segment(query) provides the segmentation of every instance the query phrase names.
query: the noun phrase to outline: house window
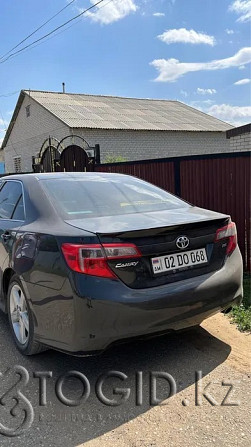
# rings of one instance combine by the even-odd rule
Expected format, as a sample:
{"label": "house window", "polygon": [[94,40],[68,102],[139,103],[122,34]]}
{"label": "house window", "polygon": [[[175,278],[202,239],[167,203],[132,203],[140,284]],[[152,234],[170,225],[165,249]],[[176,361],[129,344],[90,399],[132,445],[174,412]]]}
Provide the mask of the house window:
{"label": "house window", "polygon": [[30,105],[28,105],[24,108],[26,109],[26,117],[29,117],[30,115]]}
{"label": "house window", "polygon": [[14,165],[14,172],[16,173],[20,173],[21,171],[21,156],[16,156],[18,157],[13,157]]}

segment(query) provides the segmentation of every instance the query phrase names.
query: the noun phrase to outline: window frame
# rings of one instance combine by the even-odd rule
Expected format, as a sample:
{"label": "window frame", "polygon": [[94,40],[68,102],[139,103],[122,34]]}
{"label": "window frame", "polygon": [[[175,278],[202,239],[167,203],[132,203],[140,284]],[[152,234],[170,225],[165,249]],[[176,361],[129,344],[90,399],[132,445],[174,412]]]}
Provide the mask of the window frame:
{"label": "window frame", "polygon": [[0,222],[3,221],[23,222],[27,221],[26,220],[26,211],[24,194],[24,190],[23,183],[21,180],[13,179],[5,179],[7,180],[3,181],[1,186],[0,187],[0,192],[6,183],[10,182],[14,183],[12,182],[21,183],[22,193],[19,198],[13,211],[11,216],[13,216],[14,212],[15,212],[16,208],[21,196],[23,197],[24,213],[24,219],[13,219],[12,217],[8,218],[2,218],[0,215]]}

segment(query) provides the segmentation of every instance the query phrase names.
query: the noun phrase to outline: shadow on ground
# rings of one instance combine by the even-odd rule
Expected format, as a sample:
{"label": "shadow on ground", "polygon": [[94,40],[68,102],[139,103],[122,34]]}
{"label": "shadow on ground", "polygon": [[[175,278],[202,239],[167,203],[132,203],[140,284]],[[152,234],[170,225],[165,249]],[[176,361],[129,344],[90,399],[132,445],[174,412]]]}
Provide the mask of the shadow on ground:
{"label": "shadow on ground", "polygon": [[[48,351],[34,357],[26,358],[22,357],[14,347],[11,339],[6,315],[0,314],[0,343],[1,347],[0,370],[3,373],[9,368],[20,364],[28,370],[30,377],[29,383],[23,391],[34,407],[35,413],[35,419],[31,428],[25,434],[13,439],[0,436],[0,446],[10,446],[14,443],[18,446],[63,446],[72,447],[99,436],[148,411],[150,407],[149,374],[152,371],[168,372],[174,379],[177,386],[177,393],[193,384],[195,380],[195,371],[201,370],[204,377],[225,361],[230,352],[230,346],[217,339],[202,328],[193,329],[189,331],[144,341],[139,341],[115,347],[97,357],[79,358],[72,357],[53,351]],[[88,378],[91,386],[91,394],[87,401],[76,407],[67,407],[57,400],[55,393],[55,384],[59,376],[73,370],[81,372]],[[124,381],[114,378],[108,379],[104,387],[104,394],[110,399],[120,400],[120,396],[114,396],[113,391],[115,387],[131,390],[129,400],[116,407],[107,406],[100,402],[95,394],[95,385],[99,376],[115,369],[125,374],[128,378]],[[35,371],[52,371],[52,378],[47,380],[47,406],[39,406],[39,381],[32,376]],[[63,387],[65,396],[72,399],[81,395],[83,388],[80,382],[75,379],[68,379]],[[136,371],[143,371],[143,403],[140,407],[136,405]],[[167,381],[160,378],[157,382],[157,397],[163,401],[168,397],[170,389]],[[0,422],[9,420],[5,409],[0,407]]]}

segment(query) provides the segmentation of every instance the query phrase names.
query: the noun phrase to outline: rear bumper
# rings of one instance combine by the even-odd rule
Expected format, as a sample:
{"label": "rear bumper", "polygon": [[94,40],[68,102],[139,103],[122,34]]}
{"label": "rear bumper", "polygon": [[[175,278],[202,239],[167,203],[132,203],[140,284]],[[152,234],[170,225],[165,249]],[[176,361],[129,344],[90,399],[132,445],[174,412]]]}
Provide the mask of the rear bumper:
{"label": "rear bumper", "polygon": [[151,336],[200,324],[206,318],[236,303],[240,303],[242,299],[242,260],[238,247],[227,260],[223,268],[216,272],[200,276],[163,286],[145,289],[131,289],[119,281],[90,277],[78,274],[73,278],[75,293],[71,301],[72,313],[71,330],[68,326],[66,339],[61,331],[60,338],[54,334],[53,340],[46,340],[45,333],[40,341],[57,349],[68,352],[74,355],[90,355],[103,350],[115,343],[138,337]]}

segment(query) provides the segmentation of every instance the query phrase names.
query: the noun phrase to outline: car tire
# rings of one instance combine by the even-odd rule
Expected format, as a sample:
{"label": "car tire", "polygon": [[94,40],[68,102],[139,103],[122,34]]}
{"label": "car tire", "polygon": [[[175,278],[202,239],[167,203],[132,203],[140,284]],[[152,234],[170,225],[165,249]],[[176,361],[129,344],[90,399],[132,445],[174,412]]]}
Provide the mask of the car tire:
{"label": "car tire", "polygon": [[45,347],[34,339],[34,321],[32,313],[30,309],[28,301],[20,280],[16,274],[11,279],[8,289],[7,300],[7,307],[9,322],[13,338],[18,349],[22,354],[28,356],[36,354],[46,350],[46,347]]}

